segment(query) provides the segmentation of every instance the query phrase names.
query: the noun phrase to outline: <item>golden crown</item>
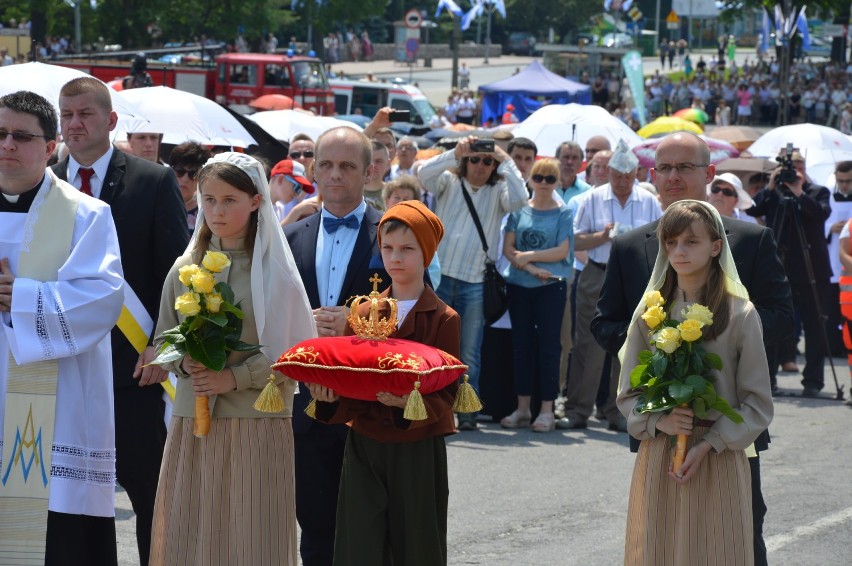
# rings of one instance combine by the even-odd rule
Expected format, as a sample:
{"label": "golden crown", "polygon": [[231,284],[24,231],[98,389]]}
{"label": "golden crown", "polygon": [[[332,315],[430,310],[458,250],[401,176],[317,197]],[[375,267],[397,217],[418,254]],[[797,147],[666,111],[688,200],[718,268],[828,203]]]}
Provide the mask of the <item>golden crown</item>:
{"label": "golden crown", "polygon": [[[382,298],[376,287],[382,280],[376,272],[369,280],[373,285],[373,289],[369,296],[361,295],[350,298],[350,310],[347,320],[358,337],[373,340],[384,340],[395,331],[398,323],[397,314],[397,300],[390,298]],[[379,310],[380,304],[386,302],[389,306],[391,314],[387,317],[379,318]],[[365,303],[370,303],[369,316],[363,317],[358,315],[359,307]]]}

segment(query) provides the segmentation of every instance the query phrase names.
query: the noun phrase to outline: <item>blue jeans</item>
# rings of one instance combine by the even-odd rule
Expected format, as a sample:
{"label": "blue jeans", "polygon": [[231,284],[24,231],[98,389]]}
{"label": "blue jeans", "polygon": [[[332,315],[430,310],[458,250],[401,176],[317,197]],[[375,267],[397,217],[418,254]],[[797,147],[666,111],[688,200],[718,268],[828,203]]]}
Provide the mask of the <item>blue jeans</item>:
{"label": "blue jeans", "polygon": [[467,373],[470,385],[479,393],[480,353],[484,331],[483,298],[483,283],[469,283],[447,276],[443,275],[437,293],[438,297],[459,314],[461,321],[461,340],[460,349],[462,362],[469,366]]}
{"label": "blue jeans", "polygon": [[512,325],[514,372],[516,394],[520,396],[531,396],[533,389],[530,362],[534,359],[540,385],[540,396],[543,401],[553,401],[558,394],[559,378],[559,364],[561,356],[560,332],[566,299],[566,282],[560,282],[538,287],[530,288],[508,284],[510,301],[509,309]]}

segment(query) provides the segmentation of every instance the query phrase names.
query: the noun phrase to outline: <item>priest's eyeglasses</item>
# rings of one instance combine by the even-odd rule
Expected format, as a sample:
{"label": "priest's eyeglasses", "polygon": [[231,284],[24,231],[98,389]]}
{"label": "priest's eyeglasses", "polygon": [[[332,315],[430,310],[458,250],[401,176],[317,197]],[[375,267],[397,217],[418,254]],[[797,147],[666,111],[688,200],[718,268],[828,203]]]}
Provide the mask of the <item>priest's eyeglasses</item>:
{"label": "priest's eyeglasses", "polygon": [[5,142],[8,136],[11,135],[15,143],[28,143],[34,139],[42,138],[41,139],[49,140],[48,137],[43,135],[24,132],[0,130],[0,141]]}
{"label": "priest's eyeglasses", "polygon": [[703,168],[708,166],[708,164],[693,163],[685,162],[684,163],[670,164],[657,164],[654,169],[657,174],[665,176],[670,174],[674,170],[676,170],[678,174],[683,175],[690,174],[698,168]]}

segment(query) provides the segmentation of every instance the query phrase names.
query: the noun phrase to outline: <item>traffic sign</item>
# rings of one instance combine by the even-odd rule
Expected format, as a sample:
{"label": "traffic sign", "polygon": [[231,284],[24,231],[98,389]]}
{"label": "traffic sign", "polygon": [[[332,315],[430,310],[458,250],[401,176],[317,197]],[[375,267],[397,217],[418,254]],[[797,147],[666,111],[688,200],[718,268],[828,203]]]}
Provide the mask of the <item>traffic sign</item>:
{"label": "traffic sign", "polygon": [[406,12],[404,18],[405,26],[408,28],[419,28],[422,23],[422,17],[420,11],[416,9],[411,9]]}
{"label": "traffic sign", "polygon": [[636,6],[632,6],[627,13],[630,18],[635,22],[637,22],[642,19],[643,15],[641,11]]}
{"label": "traffic sign", "polygon": [[672,23],[676,24],[680,22],[680,19],[677,13],[673,10],[672,9],[666,18],[666,22],[668,23]]}

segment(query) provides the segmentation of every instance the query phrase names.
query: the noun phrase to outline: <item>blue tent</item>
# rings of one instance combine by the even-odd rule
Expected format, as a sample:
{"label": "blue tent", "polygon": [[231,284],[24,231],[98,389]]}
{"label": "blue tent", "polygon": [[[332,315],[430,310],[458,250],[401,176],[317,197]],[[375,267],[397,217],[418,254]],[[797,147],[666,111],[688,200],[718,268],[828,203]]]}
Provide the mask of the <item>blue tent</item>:
{"label": "blue tent", "polygon": [[[591,87],[565,78],[550,71],[535,60],[519,73],[505,79],[481,86],[478,88],[482,102],[481,122],[492,119],[499,124],[507,104],[511,103],[515,106],[514,114],[522,121],[545,104],[565,104],[570,103],[591,104]],[[536,99],[544,96],[544,100]]]}

